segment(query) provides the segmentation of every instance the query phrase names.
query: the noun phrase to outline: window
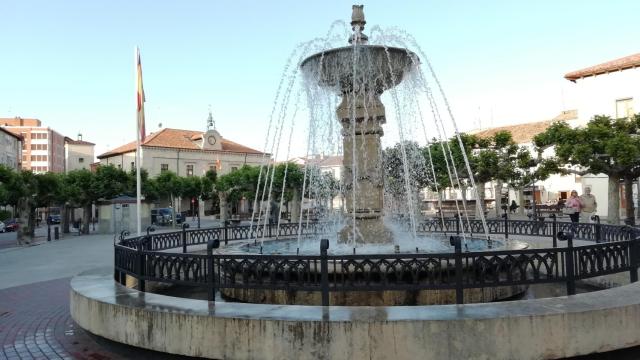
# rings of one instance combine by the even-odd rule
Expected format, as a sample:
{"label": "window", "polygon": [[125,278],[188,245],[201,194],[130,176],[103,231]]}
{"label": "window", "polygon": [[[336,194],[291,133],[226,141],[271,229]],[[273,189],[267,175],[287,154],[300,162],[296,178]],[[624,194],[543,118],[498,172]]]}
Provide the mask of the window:
{"label": "window", "polygon": [[189,177],[193,176],[194,170],[194,166],[193,164],[190,164],[186,165],[186,175]]}
{"label": "window", "polygon": [[31,144],[31,150],[47,150],[47,144]]}
{"label": "window", "polygon": [[31,161],[47,161],[47,155],[31,155]]}
{"label": "window", "polygon": [[79,163],[83,163],[84,162],[84,158],[79,158],[78,161]]}
{"label": "window", "polygon": [[169,164],[161,164],[161,172],[165,172],[169,170],[168,165]]}
{"label": "window", "polygon": [[231,172],[237,171],[239,169],[236,167],[231,167]]}
{"label": "window", "polygon": [[133,160],[130,164],[130,170],[133,171],[135,170],[135,163]]}
{"label": "window", "polygon": [[622,99],[617,99],[616,102],[616,118],[629,118],[633,116],[634,115],[633,106],[633,98],[624,98]]}

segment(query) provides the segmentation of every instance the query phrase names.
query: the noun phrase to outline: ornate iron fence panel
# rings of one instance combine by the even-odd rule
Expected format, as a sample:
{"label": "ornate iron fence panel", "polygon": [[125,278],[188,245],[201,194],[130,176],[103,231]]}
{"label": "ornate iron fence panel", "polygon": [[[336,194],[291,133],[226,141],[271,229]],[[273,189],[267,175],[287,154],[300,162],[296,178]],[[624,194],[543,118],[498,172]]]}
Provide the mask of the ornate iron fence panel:
{"label": "ornate iron fence panel", "polygon": [[118,245],[114,245],[114,264],[115,270],[133,275],[137,274],[137,270],[138,254],[136,250],[132,248],[127,247]]}
{"label": "ornate iron fence panel", "polygon": [[212,229],[197,229],[185,231],[187,235],[186,239],[186,243],[188,246],[193,245],[202,244],[206,244],[210,240],[222,240],[222,234],[223,228],[214,228]]}
{"label": "ornate iron fence panel", "polygon": [[444,289],[451,289],[455,287],[455,273],[454,254],[447,253],[443,254],[404,254],[382,255],[356,255],[328,256],[329,274],[329,287],[331,291],[362,291]]}
{"label": "ornate iron fence panel", "polygon": [[[282,236],[289,236],[298,235],[298,230],[299,228],[297,223],[283,223],[285,224],[280,224],[280,226],[277,230],[277,236],[281,237]],[[276,233],[275,230],[274,233]]]}
{"label": "ornate iron fence panel", "polygon": [[574,262],[576,279],[581,279],[621,272],[629,270],[630,262],[630,241],[619,241],[594,245],[582,246],[574,248],[575,260]]}
{"label": "ornate iron fence panel", "polygon": [[216,287],[223,288],[293,290],[320,291],[320,256],[273,256],[239,255],[221,255],[215,254],[212,256],[214,267]]}
{"label": "ornate iron fence panel", "polygon": [[207,281],[207,256],[198,254],[159,253],[155,252],[143,251],[141,256],[144,256],[144,279],[148,280],[188,285],[204,285]]}
{"label": "ornate iron fence panel", "polygon": [[150,235],[150,244],[148,249],[153,250],[163,250],[175,248],[182,246],[182,231],[177,231],[175,232],[159,233]]}
{"label": "ornate iron fence panel", "polygon": [[624,226],[608,225],[604,224],[600,225],[600,229],[602,240],[610,242],[612,241],[616,241],[631,240],[640,237],[640,229],[628,226]]}
{"label": "ornate iron fence panel", "polygon": [[230,240],[243,240],[261,238],[266,235],[264,226],[260,225],[254,225],[250,226],[234,226],[226,228],[227,233]]}
{"label": "ornate iron fence panel", "polygon": [[563,247],[554,249],[538,249],[511,251],[474,252],[462,253],[463,270],[463,287],[467,288],[478,287],[489,287],[533,284],[565,281],[566,277],[564,269],[560,264],[567,252]]}

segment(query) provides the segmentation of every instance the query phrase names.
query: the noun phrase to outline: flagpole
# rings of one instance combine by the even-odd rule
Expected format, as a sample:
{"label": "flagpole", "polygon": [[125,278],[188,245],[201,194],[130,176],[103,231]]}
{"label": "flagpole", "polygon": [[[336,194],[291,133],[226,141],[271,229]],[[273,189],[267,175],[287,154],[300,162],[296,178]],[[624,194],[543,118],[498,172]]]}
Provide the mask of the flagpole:
{"label": "flagpole", "polygon": [[[136,123],[137,130],[136,133],[137,138],[136,145],[137,143],[136,152],[136,205],[137,227],[137,235],[141,237],[141,163],[141,140],[140,117],[140,110],[138,107],[138,100],[136,100]],[[136,89],[136,99],[139,97],[139,73],[138,63],[139,59],[139,50],[136,45],[134,53],[135,61],[134,59],[135,72],[134,70]]]}

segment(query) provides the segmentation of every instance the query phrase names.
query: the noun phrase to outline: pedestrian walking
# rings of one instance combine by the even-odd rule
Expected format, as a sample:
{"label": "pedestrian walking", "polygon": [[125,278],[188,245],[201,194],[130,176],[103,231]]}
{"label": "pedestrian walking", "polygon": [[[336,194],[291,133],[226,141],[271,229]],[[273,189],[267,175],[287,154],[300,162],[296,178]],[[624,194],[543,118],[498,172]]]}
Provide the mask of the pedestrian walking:
{"label": "pedestrian walking", "polygon": [[569,215],[571,222],[575,224],[578,223],[582,206],[580,199],[576,190],[572,190],[569,199],[566,200],[564,211],[563,209],[564,214]]}

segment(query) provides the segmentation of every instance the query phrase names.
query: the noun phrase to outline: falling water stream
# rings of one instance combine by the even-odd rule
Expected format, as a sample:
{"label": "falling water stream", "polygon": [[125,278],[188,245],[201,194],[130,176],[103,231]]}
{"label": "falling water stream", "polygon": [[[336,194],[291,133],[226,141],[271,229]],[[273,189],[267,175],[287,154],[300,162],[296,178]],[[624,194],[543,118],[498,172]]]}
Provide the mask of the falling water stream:
{"label": "falling water stream", "polygon": [[[363,25],[352,23],[352,34],[344,21],[335,21],[325,36],[298,45],[288,58],[278,85],[267,128],[263,153],[274,157],[264,156],[258,178],[251,217],[256,241],[260,237],[260,251],[266,253],[317,253],[320,238],[330,238],[332,252],[351,253],[370,253],[396,251],[445,251],[450,248],[439,235],[427,236],[417,231],[421,218],[417,184],[430,183],[438,194],[438,207],[442,211],[442,203],[430,147],[434,140],[440,144],[444,157],[450,186],[464,192],[465,186],[458,173],[459,166],[471,175],[471,169],[465,150],[462,163],[457,163],[450,148],[447,128],[452,128],[459,146],[464,147],[452,109],[430,61],[413,37],[397,29],[385,30],[378,27],[372,27],[372,43],[378,42],[384,50],[384,55],[374,55],[366,50],[367,37],[362,33]],[[379,110],[372,111],[384,89],[386,93],[387,119],[392,123],[384,127],[388,132],[390,125],[398,131],[392,136],[400,145],[402,184],[404,190],[401,198],[385,187],[383,194],[386,201],[382,210],[384,227],[394,235],[390,243],[370,244],[357,217],[358,195],[363,189],[362,181],[373,181],[367,171],[374,163],[382,164],[382,152],[370,155],[364,140],[357,146],[357,133],[369,125],[358,125],[357,113],[363,112],[365,122]],[[285,165],[282,183],[276,184],[276,161],[289,160],[292,152],[299,151],[299,140],[306,137],[301,199],[296,217],[288,221],[298,223],[298,232],[293,239],[272,241],[266,237],[274,188],[280,189],[277,224],[283,224],[284,196],[288,178],[289,164]],[[340,155],[350,151],[350,174],[343,172],[339,185],[341,196],[349,196],[352,209],[323,209],[321,223],[328,224],[326,233],[313,237],[303,234],[301,229],[310,225],[312,210],[320,208],[328,202],[333,206],[334,189],[330,189],[315,157],[319,155]],[[464,230],[461,234],[468,249],[492,246],[474,179],[470,176],[469,180],[486,241],[480,241]],[[350,42],[351,62],[346,64],[326,61],[326,55],[340,49],[348,35]],[[471,228],[464,194],[461,208],[458,199],[454,198],[461,229]],[[350,105],[347,125],[340,131],[340,119],[335,115],[340,96]],[[336,74],[347,74],[335,82],[346,89],[342,94],[326,80]],[[415,147],[406,146],[412,142],[427,145],[427,158]],[[349,241],[340,241],[338,233],[349,224]],[[351,136],[350,149],[342,146],[341,136]],[[404,59],[409,59],[408,66],[398,62],[399,51],[405,51]],[[394,223],[391,219],[400,214],[405,215],[406,223]],[[306,110],[301,105],[302,94],[306,95]],[[436,85],[438,97],[431,90],[431,81]],[[425,106],[429,107],[431,117],[422,112]],[[317,57],[317,63],[304,63],[313,57]],[[382,89],[373,96],[372,86]],[[421,70],[421,62],[427,65],[426,73]],[[375,72],[381,62],[386,68]],[[440,220],[445,221],[444,214],[440,210]],[[358,164],[357,157],[362,156],[363,163]],[[284,137],[287,120],[290,124]],[[344,184],[347,174],[351,180]],[[363,109],[355,109],[361,102]],[[293,110],[288,112],[293,100]],[[259,226],[263,231],[258,237]],[[377,174],[383,178],[389,174]]]}

